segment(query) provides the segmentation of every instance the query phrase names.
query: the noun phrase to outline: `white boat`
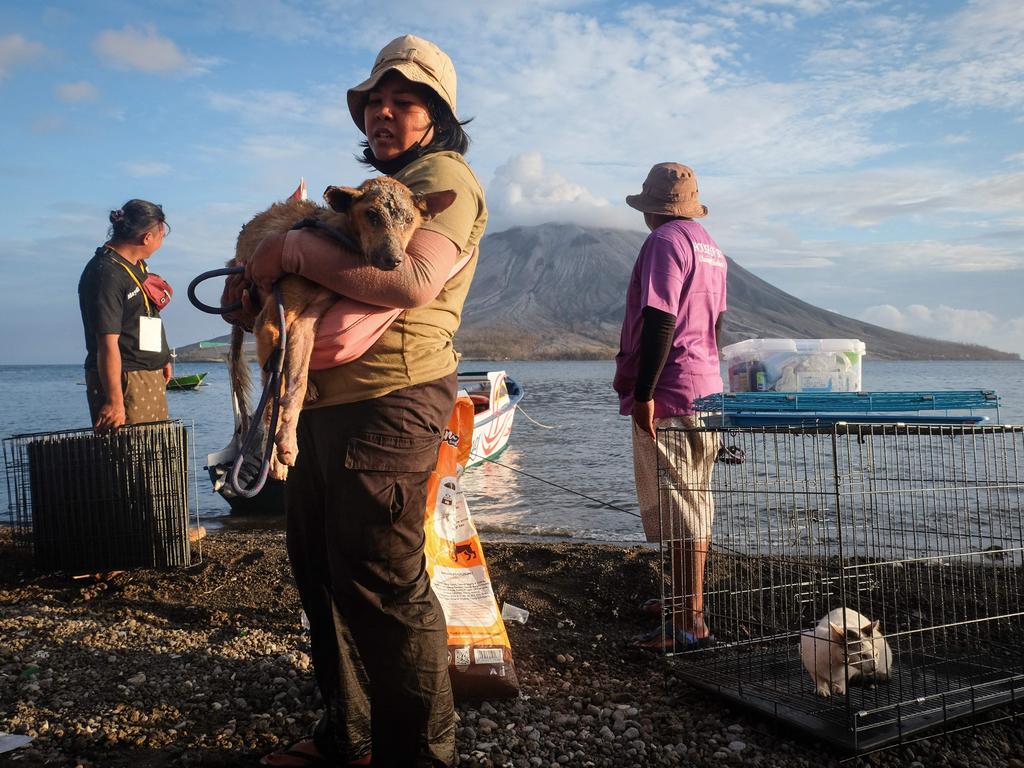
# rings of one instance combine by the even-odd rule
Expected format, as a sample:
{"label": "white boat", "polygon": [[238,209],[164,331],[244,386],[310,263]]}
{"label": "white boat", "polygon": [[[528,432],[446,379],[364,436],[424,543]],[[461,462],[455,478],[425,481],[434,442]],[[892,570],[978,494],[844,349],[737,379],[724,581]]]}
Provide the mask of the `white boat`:
{"label": "white boat", "polygon": [[523,388],[503,371],[482,371],[478,372],[459,372],[458,377],[459,388],[466,393],[474,403],[475,412],[472,447],[467,469],[484,461],[496,458],[507,446],[517,405],[524,395]]}
{"label": "white boat", "polygon": [[[459,372],[458,387],[473,401],[475,410],[472,450],[466,469],[490,459],[494,459],[507,447],[517,404],[525,394],[522,387],[506,375],[505,371],[484,371],[480,372]],[[232,513],[246,515],[284,514],[284,482],[268,479],[260,492],[250,499],[236,495],[226,481],[230,467],[238,453],[241,442],[240,419],[237,402],[232,394],[232,403],[235,420],[235,432],[230,443],[222,450],[208,454],[206,468],[214,488],[229,502]],[[258,467],[253,463],[248,474],[258,473]]]}

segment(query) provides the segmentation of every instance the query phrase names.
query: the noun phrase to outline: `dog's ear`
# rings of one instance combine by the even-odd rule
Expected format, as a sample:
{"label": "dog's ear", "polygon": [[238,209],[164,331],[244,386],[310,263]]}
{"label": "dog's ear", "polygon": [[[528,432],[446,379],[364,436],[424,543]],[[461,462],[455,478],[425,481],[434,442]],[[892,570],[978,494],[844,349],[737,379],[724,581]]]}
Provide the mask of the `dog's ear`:
{"label": "dog's ear", "polygon": [[435,192],[414,195],[415,205],[419,209],[424,220],[428,220],[432,218],[445,210],[455,201],[457,194],[453,189]]}
{"label": "dog's ear", "polygon": [[355,201],[364,194],[359,190],[348,187],[329,186],[325,191],[323,195],[324,200],[332,210],[339,212],[347,212]]}

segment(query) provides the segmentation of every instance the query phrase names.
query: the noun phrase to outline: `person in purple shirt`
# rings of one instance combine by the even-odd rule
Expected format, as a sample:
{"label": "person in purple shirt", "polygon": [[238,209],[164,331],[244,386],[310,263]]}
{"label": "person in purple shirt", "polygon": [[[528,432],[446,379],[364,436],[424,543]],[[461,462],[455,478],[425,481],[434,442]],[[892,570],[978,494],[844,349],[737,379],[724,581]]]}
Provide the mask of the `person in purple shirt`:
{"label": "person in purple shirt", "polygon": [[[638,646],[661,652],[676,652],[714,641],[703,615],[703,578],[715,509],[709,483],[718,448],[717,434],[691,429],[702,426],[692,406],[695,399],[723,391],[719,362],[718,336],[726,306],[727,259],[697,218],[707,215],[707,207],[700,203],[696,176],[690,167],[674,163],[663,163],[653,166],[639,194],[626,197],[627,204],[642,212],[650,234],[640,250],[629,284],[614,383],[620,399],[620,414],[631,416],[635,480],[644,530],[648,541],[660,541],[671,556],[673,606],[665,615],[665,624],[635,639]],[[651,600],[642,607],[649,612],[663,614],[660,600]],[[664,433],[659,441],[656,428],[675,427],[687,430]],[[665,510],[660,511],[658,487]],[[659,461],[663,474],[659,484]]]}

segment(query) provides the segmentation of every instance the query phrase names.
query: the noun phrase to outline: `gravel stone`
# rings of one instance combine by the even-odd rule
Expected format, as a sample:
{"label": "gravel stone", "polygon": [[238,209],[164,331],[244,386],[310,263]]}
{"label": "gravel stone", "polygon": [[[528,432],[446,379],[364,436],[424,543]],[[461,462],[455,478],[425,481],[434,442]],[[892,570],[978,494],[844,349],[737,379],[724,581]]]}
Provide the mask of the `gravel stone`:
{"label": "gravel stone", "polygon": [[[30,746],[0,757],[0,763],[27,768],[50,766],[93,768],[243,768],[257,765],[261,756],[296,742],[312,731],[322,711],[281,531],[214,531],[203,541],[203,561],[186,568],[131,571],[83,584],[59,574],[36,573],[29,561],[10,548],[10,532],[0,527],[0,725],[5,732],[32,735]],[[521,698],[457,703],[456,745],[462,768],[644,768],[721,765],[766,768],[988,768],[1024,768],[1024,729],[1012,720],[888,750],[848,764],[824,746],[681,681],[676,662],[632,649],[628,638],[649,627],[651,619],[630,608],[659,590],[657,552],[651,549],[560,543],[484,543],[498,604],[508,601],[532,612],[529,626],[508,625]]]}

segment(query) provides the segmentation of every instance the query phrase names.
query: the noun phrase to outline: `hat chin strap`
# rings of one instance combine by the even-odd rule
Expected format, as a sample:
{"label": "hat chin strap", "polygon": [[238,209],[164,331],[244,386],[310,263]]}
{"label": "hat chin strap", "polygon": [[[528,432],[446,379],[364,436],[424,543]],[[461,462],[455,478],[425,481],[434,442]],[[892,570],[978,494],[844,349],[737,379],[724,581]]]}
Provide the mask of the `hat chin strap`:
{"label": "hat chin strap", "polygon": [[386,175],[393,175],[418,158],[433,151],[437,151],[421,145],[424,139],[434,126],[433,120],[427,126],[419,139],[401,154],[389,160],[379,160],[373,153],[371,148],[367,147],[363,152],[364,160],[377,170]]}

